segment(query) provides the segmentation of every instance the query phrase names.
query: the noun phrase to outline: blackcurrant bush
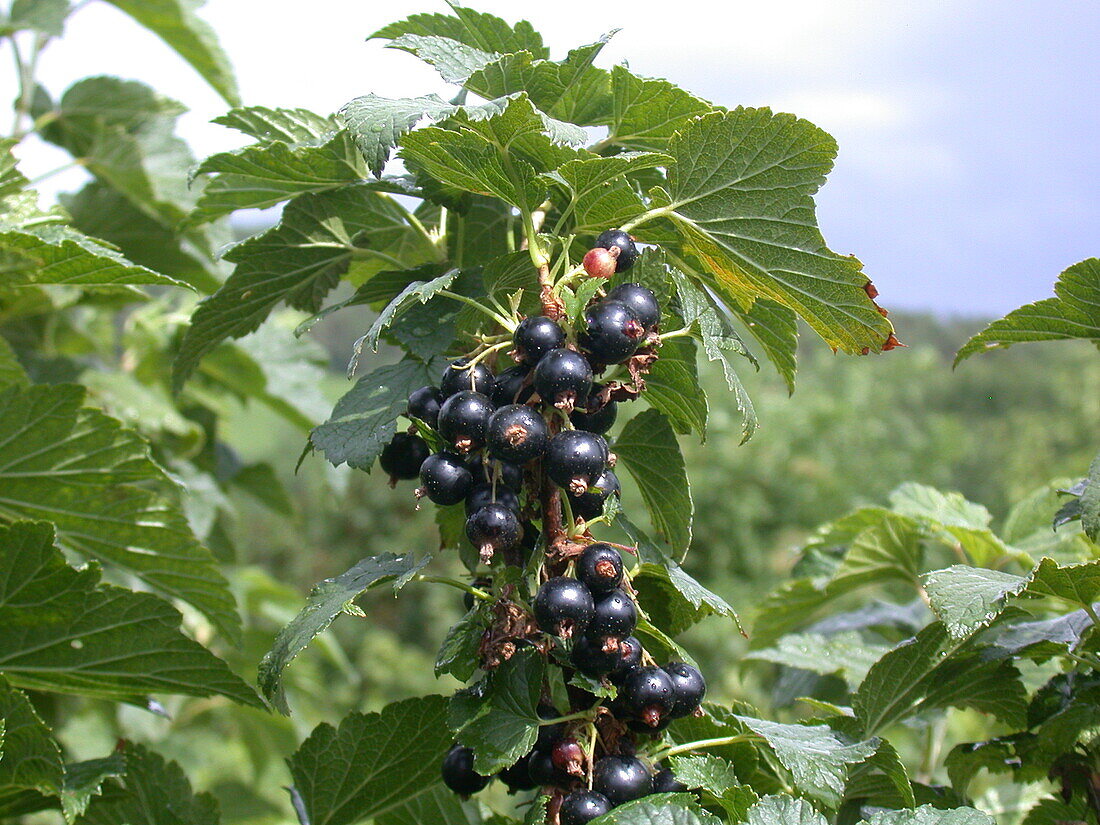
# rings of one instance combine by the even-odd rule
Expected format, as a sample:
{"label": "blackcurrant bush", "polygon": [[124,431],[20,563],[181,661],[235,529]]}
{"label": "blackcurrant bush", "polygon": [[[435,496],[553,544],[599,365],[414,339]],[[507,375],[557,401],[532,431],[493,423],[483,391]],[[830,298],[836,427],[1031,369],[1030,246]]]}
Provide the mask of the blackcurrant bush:
{"label": "blackcurrant bush", "polygon": [[494,382],[493,372],[484,363],[479,363],[471,368],[467,366],[468,360],[463,358],[455,361],[445,368],[440,381],[440,390],[444,400],[461,391],[474,391],[488,396],[492,393]]}
{"label": "blackcurrant bush", "polygon": [[627,282],[621,284],[609,291],[607,301],[617,301],[625,304],[633,309],[638,319],[646,329],[647,333],[651,331],[659,325],[661,317],[661,311],[655,295],[651,290],[639,284]]}
{"label": "blackcurrant bush", "polygon": [[624,303],[608,300],[593,305],[584,311],[585,326],[578,335],[578,342],[582,350],[590,354],[595,361],[605,364],[619,363],[633,355],[646,335],[646,330],[633,309]]}
{"label": "blackcurrant bush", "polygon": [[440,453],[432,454],[422,463],[419,474],[422,485],[417,495],[426,495],[432,502],[442,506],[456,504],[463,500],[472,486],[472,474],[460,457],[450,453]]}
{"label": "blackcurrant bush", "polygon": [[684,783],[680,782],[669,767],[657,772],[653,777],[653,785],[654,793],[670,793],[685,792],[689,789]]}
{"label": "blackcurrant bush", "polygon": [[482,776],[473,770],[474,752],[469,748],[455,744],[442,761],[442,778],[447,787],[457,794],[468,796],[476,793],[483,789],[489,782],[491,778]]}
{"label": "blackcurrant bush", "polygon": [[701,705],[706,693],[706,683],[701,673],[697,668],[682,662],[671,662],[663,668],[672,680],[675,693],[675,703],[669,715],[673,718],[681,718],[691,714]]}
{"label": "blackcurrant bush", "polygon": [[585,825],[598,817],[610,812],[612,805],[609,799],[601,793],[587,790],[580,790],[569,794],[563,799],[559,812],[559,819],[560,825]]}
{"label": "blackcurrant bush", "polygon": [[603,639],[590,637],[586,634],[575,639],[570,656],[570,660],[575,669],[587,676],[597,679],[612,672],[619,665],[621,654],[617,646],[610,650]]}
{"label": "blackcurrant bush", "polygon": [[522,529],[517,514],[500,503],[490,503],[473,513],[466,521],[466,534],[473,545],[478,548],[481,562],[487,565],[492,561],[494,552],[511,550],[518,546],[520,542]]}
{"label": "blackcurrant bush", "polygon": [[630,636],[620,641],[618,653],[619,658],[614,668],[608,675],[613,684],[621,684],[632,671],[641,666],[643,650],[643,645],[636,637]]}
{"label": "blackcurrant bush", "polygon": [[543,464],[544,470],[553,481],[577,496],[583,495],[598,478],[604,470],[610,455],[606,442],[602,436],[576,430],[568,430],[557,434],[549,442]]}
{"label": "blackcurrant bush", "polygon": [[547,353],[540,361],[534,371],[534,388],[544,402],[571,411],[575,406],[582,405],[586,402],[592,387],[593,375],[591,365],[581,354],[565,348],[559,348]]}
{"label": "blackcurrant bush", "polygon": [[620,485],[617,477],[613,470],[605,469],[596,480],[585,492],[578,496],[569,494],[569,500],[573,515],[587,520],[591,520],[603,514],[605,503],[610,496],[620,496]]}
{"label": "blackcurrant bush", "polygon": [[545,316],[532,316],[521,321],[515,331],[513,340],[516,360],[533,367],[550,351],[562,347],[566,339],[565,333],[557,323]]}
{"label": "blackcurrant bush", "polygon": [[588,250],[582,261],[582,265],[587,274],[594,278],[609,279],[615,274],[618,261],[617,256],[604,247],[596,247]]}
{"label": "blackcurrant bush", "polygon": [[623,564],[621,554],[611,545],[601,542],[595,542],[584,549],[577,562],[577,578],[587,586],[594,595],[606,593],[618,587],[623,580]]}
{"label": "blackcurrant bush", "polygon": [[630,235],[620,229],[609,229],[604,232],[596,239],[594,246],[611,250],[616,247],[618,251],[616,271],[623,272],[631,268],[638,257],[638,251],[633,240]]}
{"label": "blackcurrant bush", "polygon": [[465,507],[467,518],[483,507],[491,503],[499,503],[518,514],[520,507],[520,502],[518,494],[503,484],[498,484],[495,489],[491,483],[480,483],[472,487],[466,498]]}
{"label": "blackcurrant bush", "polygon": [[[487,591],[491,589],[493,579],[482,577],[472,581],[472,586],[483,591]],[[463,600],[464,606],[467,612],[474,608],[475,597],[471,592],[465,592]]]}
{"label": "blackcurrant bush", "polygon": [[530,407],[518,404],[510,404],[499,409],[489,418],[486,435],[486,441],[490,456],[496,459],[522,464],[539,457],[545,452],[549,438],[549,431],[546,422],[540,414]]}
{"label": "blackcurrant bush", "polygon": [[563,738],[554,744],[551,750],[551,759],[556,768],[572,776],[579,777],[584,777],[585,752],[575,738]]}
{"label": "blackcurrant bush", "polygon": [[530,776],[530,760],[534,755],[534,751],[524,756],[514,765],[501,771],[498,776],[508,789],[510,793],[531,790],[539,786]]}
{"label": "blackcurrant bush", "polygon": [[522,489],[523,483],[523,468],[509,462],[492,461],[479,455],[469,459],[469,467],[476,483],[492,483],[495,475],[498,485],[501,483],[518,494]]}
{"label": "blackcurrant bush", "polygon": [[640,667],[631,672],[623,681],[619,694],[624,710],[631,716],[641,721],[650,728],[656,728],[663,722],[669,719],[676,700],[674,684],[670,676],[659,667]]}
{"label": "blackcurrant bush", "polygon": [[610,637],[621,638],[631,635],[637,623],[637,606],[625,591],[616,588],[594,597],[594,613],[588,627],[589,636],[603,638]]}
{"label": "blackcurrant bush", "polygon": [[[574,411],[570,417],[575,428],[581,430],[602,435],[609,431],[616,421],[618,404],[614,401],[609,401],[596,409],[589,406]],[[590,406],[593,398],[590,396]]]}
{"label": "blackcurrant bush", "polygon": [[534,615],[539,628],[547,633],[567,637],[581,633],[592,618],[594,606],[591,593],[583,584],[575,579],[563,577],[554,577],[543,583],[536,594],[533,605]]}
{"label": "blackcurrant bush", "polygon": [[408,415],[422,421],[434,429],[437,428],[439,411],[444,399],[439,387],[427,386],[413,391],[408,397],[407,408]]}
{"label": "blackcurrant bush", "polygon": [[602,794],[615,806],[651,794],[653,789],[652,778],[644,763],[635,757],[627,756],[606,756],[596,761],[593,772],[593,789]]}
{"label": "blackcurrant bush", "polygon": [[406,433],[397,433],[381,452],[379,459],[380,467],[393,479],[411,479],[418,476],[421,464],[430,454],[430,450],[426,442],[417,435]]}
{"label": "blackcurrant bush", "polygon": [[439,432],[443,439],[464,453],[484,445],[489,420],[495,409],[491,401],[487,396],[477,392],[463,390],[447,398],[440,410],[438,425]]}
{"label": "blackcurrant bush", "polygon": [[525,403],[535,393],[530,379],[531,369],[525,364],[519,364],[505,370],[496,376],[491,398],[496,405],[500,406],[516,403]]}

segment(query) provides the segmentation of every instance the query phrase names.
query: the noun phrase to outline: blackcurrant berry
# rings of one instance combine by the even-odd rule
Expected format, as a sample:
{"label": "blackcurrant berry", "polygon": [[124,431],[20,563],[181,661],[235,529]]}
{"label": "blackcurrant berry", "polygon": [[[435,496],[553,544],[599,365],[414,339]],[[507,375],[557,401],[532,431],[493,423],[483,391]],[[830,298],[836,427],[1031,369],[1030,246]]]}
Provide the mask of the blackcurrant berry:
{"label": "blackcurrant berry", "polygon": [[585,752],[575,738],[563,738],[553,745],[551,752],[551,759],[556,768],[572,776],[579,777],[584,777]]}
{"label": "blackcurrant berry", "polygon": [[650,728],[655,728],[668,719],[676,700],[674,684],[670,676],[659,667],[640,667],[633,671],[624,679],[619,695],[625,711],[631,716],[641,721]]}
{"label": "blackcurrant berry", "polygon": [[533,395],[534,391],[530,378],[531,371],[527,364],[520,364],[505,370],[496,376],[491,398],[496,405],[500,406],[516,403],[525,403]]}
{"label": "blackcurrant berry", "polygon": [[528,763],[529,777],[538,787],[562,785],[570,782],[572,777],[555,767],[550,752],[536,749],[531,755]]}
{"label": "blackcurrant berry", "polygon": [[463,390],[447,398],[440,410],[438,425],[439,432],[443,439],[464,453],[484,445],[489,420],[495,409],[490,399],[481,393]]}
{"label": "blackcurrant berry", "polygon": [[534,388],[544,402],[571,411],[575,406],[582,405],[586,402],[592,387],[593,375],[591,365],[582,355],[569,349],[559,348],[547,353],[540,361],[534,371]]}
{"label": "blackcurrant berry", "polygon": [[469,460],[469,466],[474,478],[475,483],[492,483],[495,475],[497,483],[505,486],[517,493],[522,490],[523,482],[523,471],[520,466],[508,462],[494,461],[477,455]]}
{"label": "blackcurrant berry", "polygon": [[608,300],[593,305],[584,311],[585,326],[578,335],[578,342],[582,350],[590,354],[595,361],[605,364],[619,363],[633,355],[646,335],[646,330],[634,310],[624,303]]}
{"label": "blackcurrant berry", "polygon": [[[616,421],[618,404],[614,401],[609,401],[595,409],[589,406],[582,409],[574,410],[570,417],[575,428],[581,430],[602,435],[609,431]],[[593,400],[590,395],[590,406]]]}
{"label": "blackcurrant berry", "polygon": [[608,650],[603,639],[590,637],[587,634],[575,639],[570,656],[571,664],[581,673],[592,678],[597,679],[612,672],[620,662],[621,653],[618,647]]}
{"label": "blackcurrant berry", "polygon": [[681,718],[692,714],[701,705],[706,693],[706,683],[701,673],[697,668],[682,662],[671,662],[662,669],[670,676],[675,690],[675,702],[670,714],[671,718]]}
{"label": "blackcurrant berry", "polygon": [[610,812],[612,805],[609,799],[602,794],[594,791],[582,790],[568,794],[563,800],[559,812],[560,825],[585,825],[598,817]]}
{"label": "blackcurrant berry", "polygon": [[651,794],[653,789],[652,777],[644,764],[637,757],[621,756],[605,756],[596,762],[593,771],[593,789],[602,794],[615,806]]}
{"label": "blackcurrant berry", "polygon": [[473,545],[478,548],[481,562],[486,565],[491,563],[494,552],[511,550],[519,545],[522,529],[517,515],[502,504],[490,503],[480,509],[468,518],[466,524],[466,534]]}
{"label": "blackcurrant berry", "polygon": [[671,769],[665,768],[655,774],[653,780],[654,793],[671,793],[684,792],[688,791],[687,785],[679,781]]}
{"label": "blackcurrant berry", "polygon": [[468,360],[463,358],[455,361],[445,368],[440,381],[440,390],[444,400],[461,391],[475,391],[487,396],[492,393],[494,382],[493,372],[483,363],[479,363],[472,368],[467,367]]}
{"label": "blackcurrant berry", "polygon": [[588,635],[601,638],[611,637],[622,638],[631,634],[637,623],[637,607],[628,594],[622,590],[616,588],[599,596],[595,596],[593,617],[588,626]]}
{"label": "blackcurrant berry", "polygon": [[624,272],[632,267],[638,256],[638,251],[633,240],[630,235],[619,229],[605,230],[596,240],[594,246],[610,250],[615,247],[619,250],[616,265],[616,272]]}
{"label": "blackcurrant berry", "polygon": [[615,274],[618,261],[617,256],[604,247],[596,247],[588,250],[582,261],[583,268],[590,277],[596,278],[609,279]]}
{"label": "blackcurrant berry", "polygon": [[618,653],[619,658],[614,668],[608,675],[613,684],[621,684],[630,672],[641,666],[643,650],[643,645],[636,637],[630,636],[620,641]]}
{"label": "blackcurrant berry", "polygon": [[539,786],[530,776],[530,760],[534,755],[534,751],[524,756],[514,765],[501,771],[498,776],[508,789],[510,793],[521,791],[531,790]]}
{"label": "blackcurrant berry", "polygon": [[[489,591],[492,586],[492,579],[483,577],[472,581],[472,586],[483,591]],[[471,592],[465,592],[463,602],[467,612],[474,608],[475,597]]]}
{"label": "blackcurrant berry", "polygon": [[573,515],[588,520],[593,519],[603,514],[605,503],[610,496],[620,496],[619,480],[613,470],[605,469],[592,485],[580,496],[568,495]]}
{"label": "blackcurrant berry", "polygon": [[407,408],[408,415],[424,422],[433,429],[437,428],[439,411],[444,399],[439,387],[427,386],[413,391],[408,397]]}
{"label": "blackcurrant berry", "polygon": [[486,441],[490,456],[496,459],[522,464],[539,457],[545,452],[549,438],[549,431],[546,422],[540,414],[530,407],[518,404],[510,404],[499,409],[489,418],[486,436]]}
{"label": "blackcurrant berry", "polygon": [[594,605],[591,593],[583,584],[575,579],[555,576],[541,585],[536,595],[533,605],[535,619],[540,629],[547,633],[567,637],[581,633],[592,618]]}
{"label": "blackcurrant berry", "polygon": [[469,748],[455,744],[442,761],[442,777],[444,782],[454,793],[467,796],[477,793],[489,784],[490,778],[476,773],[473,768],[474,758],[474,752]]}
{"label": "blackcurrant berry", "polygon": [[607,301],[617,301],[625,304],[633,309],[638,319],[646,329],[647,333],[659,325],[661,317],[661,311],[655,295],[651,290],[639,284],[627,282],[621,284],[609,291]]}
{"label": "blackcurrant berry", "polygon": [[421,464],[430,454],[430,450],[426,442],[417,435],[406,433],[397,433],[382,451],[379,460],[381,468],[393,479],[411,479],[418,476]]}
{"label": "blackcurrant berry", "polygon": [[430,455],[422,464],[419,472],[422,487],[417,494],[426,495],[433,503],[444,506],[456,504],[464,499],[472,484],[472,475],[461,458],[453,454],[443,452]]}
{"label": "blackcurrant berry", "polygon": [[472,515],[483,507],[491,503],[499,503],[518,514],[520,507],[519,497],[514,491],[502,484],[497,485],[494,493],[494,486],[490,483],[477,484],[471,489],[466,498],[465,507],[467,517]]}
{"label": "blackcurrant berry", "polygon": [[515,331],[513,341],[517,360],[533,367],[550,351],[562,347],[566,339],[565,333],[560,326],[548,317],[540,316],[532,316],[521,321]]}
{"label": "blackcurrant berry", "polygon": [[577,496],[583,495],[600,476],[604,470],[610,455],[606,442],[602,436],[576,430],[568,430],[555,435],[549,442],[543,464],[544,470],[553,481]]}
{"label": "blackcurrant berry", "polygon": [[606,593],[618,587],[623,580],[623,563],[620,553],[611,545],[601,542],[595,542],[584,549],[577,562],[577,578],[585,584],[594,595]]}

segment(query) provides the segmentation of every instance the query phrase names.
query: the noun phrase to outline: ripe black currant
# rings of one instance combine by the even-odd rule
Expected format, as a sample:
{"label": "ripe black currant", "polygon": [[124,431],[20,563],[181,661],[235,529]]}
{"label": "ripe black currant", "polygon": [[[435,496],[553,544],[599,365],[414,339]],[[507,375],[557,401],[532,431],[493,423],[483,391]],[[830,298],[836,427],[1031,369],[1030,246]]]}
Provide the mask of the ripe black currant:
{"label": "ripe black currant", "polygon": [[627,714],[639,720],[650,728],[656,728],[669,718],[676,699],[672,678],[663,670],[657,667],[639,667],[624,678],[619,694],[623,707]]}
{"label": "ripe black currant", "polygon": [[608,675],[613,684],[620,684],[624,681],[628,674],[640,666],[642,661],[643,647],[642,643],[635,636],[630,636],[620,641],[618,653],[619,658],[614,668]]}
{"label": "ripe black currant", "polygon": [[575,579],[563,577],[556,577],[548,580],[540,586],[533,603],[534,615],[539,628],[545,632],[567,638],[582,632],[591,620],[594,607],[591,593],[583,584]]}
{"label": "ripe black currant", "polygon": [[517,514],[500,503],[489,503],[474,513],[466,521],[466,534],[473,545],[478,548],[481,562],[486,565],[491,562],[494,552],[511,550],[519,545],[522,530]]}
{"label": "ripe black currant", "polygon": [[595,542],[584,549],[577,562],[577,578],[585,584],[594,595],[606,593],[618,587],[623,579],[623,563],[620,553],[611,545],[601,542]]}
{"label": "ripe black currant", "polygon": [[562,825],[585,825],[598,817],[607,813],[613,808],[610,800],[602,794],[594,791],[582,790],[568,794],[564,799],[559,810],[559,820]]}
{"label": "ripe black currant", "polygon": [[516,360],[533,367],[550,351],[562,347],[566,339],[565,333],[557,323],[545,316],[532,316],[521,321],[515,331],[513,340]]}
{"label": "ripe black currant", "polygon": [[590,637],[586,634],[575,639],[570,656],[571,664],[581,673],[592,678],[597,679],[612,672],[619,665],[621,654],[617,647],[613,649],[607,649],[603,639]]}
{"label": "ripe black currant", "polygon": [[523,471],[521,467],[512,463],[491,460],[478,455],[469,460],[468,465],[474,477],[475,483],[492,483],[495,475],[498,486],[502,484],[517,493],[522,490],[523,482]]}
{"label": "ripe black currant", "polygon": [[617,265],[617,256],[604,247],[595,247],[587,251],[582,261],[583,268],[590,277],[596,278],[609,279],[615,274]]}
{"label": "ripe black currant", "polygon": [[503,484],[498,484],[495,489],[491,483],[480,483],[472,487],[466,498],[465,507],[467,518],[483,507],[491,503],[501,504],[518,514],[520,507],[520,502],[518,494]]}
{"label": "ripe black currant", "polygon": [[477,392],[463,390],[447,398],[440,410],[438,425],[439,432],[443,439],[464,453],[484,445],[488,422],[494,411],[494,406],[487,396]]}
{"label": "ripe black currant", "polygon": [[514,765],[501,771],[498,776],[508,789],[510,793],[531,790],[539,786],[530,776],[530,760],[534,755],[534,751],[524,756]]}
{"label": "ripe black currant", "polygon": [[530,380],[531,369],[525,364],[519,364],[503,371],[496,376],[491,397],[494,403],[499,406],[516,403],[525,403],[533,395],[534,390]]}
{"label": "ripe black currant", "polygon": [[661,311],[655,295],[651,290],[639,284],[627,282],[621,284],[609,291],[606,300],[621,302],[632,308],[648,333],[659,325],[661,317]]}
{"label": "ripe black currant", "polygon": [[442,778],[447,787],[457,794],[468,796],[476,793],[483,789],[491,779],[476,773],[473,768],[474,758],[474,752],[469,748],[455,744],[442,761]]}
{"label": "ripe black currant", "polygon": [[662,669],[668,674],[672,681],[675,693],[675,701],[670,713],[671,718],[680,718],[690,715],[700,706],[706,693],[706,683],[701,673],[697,668],[682,662],[671,662]]}
{"label": "ripe black currant", "polygon": [[[472,587],[485,591],[489,591],[492,586],[492,579],[484,577],[476,578],[472,583]],[[471,592],[465,592],[463,600],[464,606],[467,612],[474,608],[475,597]]]}
{"label": "ripe black currant", "polygon": [[594,247],[603,248],[610,250],[616,247],[619,251],[616,261],[616,272],[623,272],[631,268],[635,262],[639,254],[634,242],[630,235],[620,229],[608,229],[595,240]]}
{"label": "ripe black currant", "polygon": [[547,353],[540,361],[534,372],[534,388],[544,402],[569,411],[586,402],[592,387],[593,375],[591,365],[582,355],[569,349],[559,348]]}
{"label": "ripe black currant", "polygon": [[426,495],[433,503],[443,506],[457,504],[465,498],[472,484],[472,474],[460,457],[450,453],[441,453],[432,454],[422,463],[419,474],[422,486],[418,491],[418,495]]}
{"label": "ripe black currant", "polygon": [[557,434],[549,442],[543,464],[544,470],[553,481],[577,496],[583,495],[604,470],[610,455],[606,442],[602,436],[576,430],[568,430]]}
{"label": "ripe black currant", "polygon": [[439,411],[444,399],[439,387],[427,386],[413,391],[408,397],[407,408],[408,415],[424,422],[433,429],[437,428]]}
{"label": "ripe black currant", "polygon": [[588,626],[588,635],[601,638],[611,637],[622,638],[631,634],[637,623],[637,607],[628,594],[620,589],[616,588],[595,597],[593,617]]}
{"label": "ripe black currant", "polygon": [[608,401],[597,408],[591,406],[593,399],[590,395],[589,405],[581,409],[574,410],[570,417],[575,428],[601,435],[609,431],[614,424],[617,417],[617,401]]}
{"label": "ripe black currant", "polygon": [[379,460],[381,468],[393,479],[411,479],[417,477],[422,463],[430,454],[430,450],[426,442],[417,435],[406,433],[397,433],[382,451]]}
{"label": "ripe black currant", "polygon": [[670,768],[665,768],[655,774],[653,778],[653,783],[654,793],[668,793],[685,792],[689,790],[684,783],[680,782]]}
{"label": "ripe black currant", "polygon": [[606,756],[596,761],[593,772],[593,789],[602,794],[615,806],[651,794],[653,789],[652,777],[643,762],[633,756]]}
{"label": "ripe black currant", "polygon": [[563,738],[554,744],[551,750],[551,758],[554,765],[558,770],[575,777],[584,777],[585,752],[575,738]]}
{"label": "ripe black currant", "polygon": [[455,361],[445,368],[440,381],[440,390],[444,400],[461,391],[474,391],[486,395],[491,395],[495,379],[492,372],[484,363],[479,363],[472,368],[467,367],[468,360],[463,358]]}
{"label": "ripe black currant", "polygon": [[617,477],[613,470],[605,469],[591,486],[579,496],[569,495],[569,500],[573,515],[589,521],[603,514],[605,503],[610,496],[620,496],[620,485]]}
{"label": "ripe black currant", "polygon": [[531,755],[528,762],[528,767],[530,779],[537,786],[554,786],[568,783],[572,778],[554,765],[550,752],[537,749]]}
{"label": "ripe black currant", "polygon": [[532,408],[519,404],[510,404],[497,410],[488,421],[486,440],[490,456],[496,459],[522,464],[539,457],[545,452],[549,438],[549,431],[546,423],[542,416]]}
{"label": "ripe black currant", "polygon": [[589,353],[595,361],[605,364],[619,363],[633,355],[646,335],[646,330],[631,307],[618,301],[606,300],[587,308],[584,314],[585,326],[578,335],[578,341],[583,351]]}

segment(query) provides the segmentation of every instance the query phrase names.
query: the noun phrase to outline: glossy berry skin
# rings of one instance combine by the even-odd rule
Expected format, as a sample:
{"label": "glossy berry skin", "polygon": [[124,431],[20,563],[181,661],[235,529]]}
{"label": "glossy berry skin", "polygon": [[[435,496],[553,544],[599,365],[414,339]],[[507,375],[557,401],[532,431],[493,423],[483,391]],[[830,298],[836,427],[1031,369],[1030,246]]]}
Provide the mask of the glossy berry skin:
{"label": "glossy berry skin", "polygon": [[479,509],[468,518],[466,524],[466,534],[473,545],[481,551],[483,564],[491,561],[494,552],[510,550],[518,546],[522,535],[522,530],[517,514],[500,503],[490,503]]}
{"label": "glossy berry skin", "polygon": [[423,492],[433,503],[443,506],[457,504],[465,498],[472,485],[472,474],[460,457],[449,453],[436,453],[428,457],[422,464],[419,473]]}
{"label": "glossy berry skin", "polygon": [[589,250],[582,260],[582,265],[587,274],[594,278],[609,279],[616,273],[618,263],[617,256],[604,247],[596,247]]}
{"label": "glossy berry skin", "polygon": [[429,425],[433,429],[437,428],[439,411],[444,399],[438,387],[426,386],[413,391],[408,397],[407,408],[408,415],[418,419]]}
{"label": "glossy berry skin", "polygon": [[470,459],[468,465],[476,483],[492,483],[495,474],[498,485],[502,484],[517,493],[522,490],[523,482],[523,471],[520,466],[507,462],[492,461],[479,455]]}
{"label": "glossy berry skin", "polygon": [[454,745],[444,759],[442,765],[442,776],[444,783],[455,793],[463,796],[467,796],[477,793],[489,784],[490,778],[479,775],[473,770],[474,754],[471,749],[460,745]]}
{"label": "glossy berry skin", "polygon": [[585,753],[575,738],[564,738],[555,743],[551,750],[551,760],[556,768],[570,775],[580,777],[584,777],[584,764],[586,760]]}
{"label": "glossy berry skin", "polygon": [[632,308],[620,301],[606,300],[590,307],[584,311],[585,328],[578,334],[578,344],[599,363],[612,364],[621,362],[633,355],[642,342],[647,332]]}
{"label": "glossy berry skin", "polygon": [[466,497],[465,506],[467,518],[490,503],[498,503],[518,514],[520,507],[519,497],[514,491],[502,484],[496,485],[495,493],[492,483],[484,483],[474,485]]}
{"label": "glossy berry skin", "polygon": [[530,759],[534,756],[534,751],[523,757],[514,765],[501,771],[498,776],[508,789],[510,793],[531,790],[539,786],[530,776]]}
{"label": "glossy berry skin", "polygon": [[661,311],[655,295],[651,290],[639,284],[628,282],[621,284],[609,291],[606,300],[621,302],[633,309],[638,319],[645,327],[647,332],[651,331],[659,325],[661,317]]}
{"label": "glossy berry skin", "polygon": [[612,805],[609,799],[604,795],[594,791],[583,790],[573,792],[563,799],[559,812],[559,821],[561,825],[585,825],[598,817],[610,812]]}
{"label": "glossy berry skin", "polygon": [[557,434],[550,440],[543,463],[543,469],[555,483],[565,488],[573,495],[582,495],[600,476],[604,470],[609,457],[609,452],[606,441],[600,436],[576,430],[568,430]]}
{"label": "glossy berry skin", "polygon": [[587,586],[594,596],[612,591],[621,584],[623,577],[623,564],[621,554],[611,545],[601,542],[595,542],[584,549],[577,562],[577,578]]}
{"label": "glossy berry skin", "polygon": [[489,453],[492,458],[519,464],[523,464],[541,456],[545,452],[549,439],[549,429],[541,414],[530,407],[519,404],[510,404],[497,410],[488,421],[486,439]]}
{"label": "glossy berry skin", "polygon": [[631,634],[637,623],[637,607],[628,594],[622,590],[615,588],[599,596],[594,596],[594,612],[588,628],[589,635],[602,638],[607,637],[623,638]]}
{"label": "glossy berry skin", "polygon": [[553,763],[550,752],[537,749],[530,755],[528,766],[530,780],[538,787],[565,784],[571,781],[571,777],[563,771],[559,770]]}
{"label": "glossy berry skin", "polygon": [[654,774],[653,781],[654,793],[668,793],[685,792],[689,790],[686,785],[678,780],[671,769],[666,768]]}
{"label": "glossy berry skin", "polygon": [[539,628],[544,632],[556,635],[576,635],[583,631],[591,620],[594,607],[591,593],[584,585],[575,579],[564,577],[554,577],[543,583],[536,594],[533,605],[534,615]]}
{"label": "glossy berry skin", "polygon": [[608,249],[616,247],[620,250],[617,259],[616,272],[623,272],[631,268],[636,261],[639,253],[632,238],[624,231],[617,229],[605,230],[596,240],[593,246]]}
{"label": "glossy berry skin", "polygon": [[582,355],[569,349],[559,348],[547,353],[540,361],[534,371],[534,387],[541,399],[547,403],[569,409],[585,403],[592,388],[593,375],[591,365]]}
{"label": "glossy berry skin", "polygon": [[570,656],[571,663],[580,673],[595,679],[601,678],[614,670],[620,662],[621,652],[617,649],[605,650],[603,638],[594,638],[586,634],[575,640]]}
{"label": "glossy berry skin", "polygon": [[379,458],[380,467],[392,478],[405,480],[417,477],[422,463],[430,454],[430,450],[426,442],[417,435],[406,433],[397,433],[383,450]]}
{"label": "glossy berry skin", "polygon": [[594,411],[589,412],[587,408],[576,410],[569,416],[575,428],[589,432],[602,435],[611,429],[617,418],[618,403],[614,401],[609,401]]}
{"label": "glossy berry skin", "polygon": [[525,403],[534,392],[529,377],[531,370],[526,364],[519,364],[503,371],[496,377],[491,397],[494,403],[499,406],[516,403]]}
{"label": "glossy berry skin", "polygon": [[493,414],[495,408],[490,399],[481,393],[470,391],[460,391],[447,399],[442,406],[439,415],[438,430],[443,439],[464,452],[480,447],[484,444],[489,420]]}
{"label": "glossy berry skin", "polygon": [[605,503],[610,496],[620,496],[619,480],[613,470],[605,469],[596,480],[586,491],[579,496],[569,495],[569,500],[574,517],[590,520],[603,514]]}
{"label": "glossy berry skin", "polygon": [[525,319],[519,323],[514,334],[513,343],[517,360],[533,368],[550,351],[562,347],[566,340],[565,333],[557,323],[545,316],[532,316]]}
{"label": "glossy berry skin", "polygon": [[614,807],[650,794],[653,790],[652,778],[646,766],[637,758],[625,756],[606,756],[596,762],[593,771],[593,789],[607,798]]}
{"label": "glossy berry skin", "polygon": [[675,687],[671,678],[665,671],[657,667],[640,667],[633,671],[624,679],[619,695],[623,708],[628,715],[642,722],[650,728],[656,728],[663,722],[668,720],[676,701]]}
{"label": "glossy berry skin", "polygon": [[493,392],[494,378],[492,371],[481,362],[472,368],[465,367],[468,359],[458,359],[444,369],[440,383],[440,391],[444,399],[448,399],[455,394],[462,391],[473,391],[488,396]]}
{"label": "glossy berry skin", "polygon": [[682,662],[671,662],[662,669],[671,677],[675,692],[675,702],[670,714],[671,718],[681,718],[691,714],[701,705],[706,693],[706,683],[701,673],[697,668]]}
{"label": "glossy berry skin", "polygon": [[608,677],[613,684],[621,684],[631,672],[641,666],[643,645],[634,635],[621,640],[619,644],[618,659],[614,668],[609,672]]}

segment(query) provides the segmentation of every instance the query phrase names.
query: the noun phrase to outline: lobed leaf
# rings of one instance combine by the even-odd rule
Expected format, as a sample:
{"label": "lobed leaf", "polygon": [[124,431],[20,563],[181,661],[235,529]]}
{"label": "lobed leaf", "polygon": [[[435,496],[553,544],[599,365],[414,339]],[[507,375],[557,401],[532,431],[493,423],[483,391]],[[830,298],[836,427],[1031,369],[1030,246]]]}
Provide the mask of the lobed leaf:
{"label": "lobed leaf", "polygon": [[14,688],[0,675],[0,719],[2,723],[3,754],[0,758],[0,794],[6,794],[16,790],[32,790],[48,796],[60,796],[64,774],[64,768],[60,749],[50,729],[40,717],[24,693]]}
{"label": "lobed leaf", "polygon": [[686,550],[691,540],[691,524],[693,508],[684,460],[674,431],[666,416],[657,410],[651,409],[640,413],[627,423],[616,440],[614,449],[618,459],[636,481],[648,513],[659,536],[676,550]]}
{"label": "lobed leaf", "polygon": [[1017,595],[1028,586],[1027,578],[992,570],[956,565],[945,569],[924,574],[923,579],[932,610],[944,624],[950,635],[956,638],[964,638],[993,621],[1003,609],[1009,596]]}

